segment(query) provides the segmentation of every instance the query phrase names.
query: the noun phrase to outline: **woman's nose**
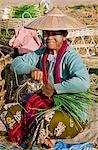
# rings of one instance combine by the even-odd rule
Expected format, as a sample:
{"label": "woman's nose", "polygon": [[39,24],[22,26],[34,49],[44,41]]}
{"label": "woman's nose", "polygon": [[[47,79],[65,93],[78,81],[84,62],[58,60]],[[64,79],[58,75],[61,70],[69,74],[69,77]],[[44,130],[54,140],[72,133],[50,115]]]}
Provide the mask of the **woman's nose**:
{"label": "woman's nose", "polygon": [[55,37],[53,35],[49,35],[48,34],[47,39],[53,39]]}

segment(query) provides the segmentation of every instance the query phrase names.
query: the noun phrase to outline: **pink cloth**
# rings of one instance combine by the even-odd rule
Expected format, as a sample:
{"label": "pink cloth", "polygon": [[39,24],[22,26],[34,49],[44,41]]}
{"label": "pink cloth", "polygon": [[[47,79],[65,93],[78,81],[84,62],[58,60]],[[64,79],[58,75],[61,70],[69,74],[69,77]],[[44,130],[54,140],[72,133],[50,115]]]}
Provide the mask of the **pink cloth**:
{"label": "pink cloth", "polygon": [[37,31],[35,31],[31,29],[24,28],[23,26],[17,26],[15,29],[15,34],[11,40],[9,41],[9,45],[14,48],[18,48],[19,53],[21,54],[31,52],[36,50],[41,46],[41,42],[36,32]]}

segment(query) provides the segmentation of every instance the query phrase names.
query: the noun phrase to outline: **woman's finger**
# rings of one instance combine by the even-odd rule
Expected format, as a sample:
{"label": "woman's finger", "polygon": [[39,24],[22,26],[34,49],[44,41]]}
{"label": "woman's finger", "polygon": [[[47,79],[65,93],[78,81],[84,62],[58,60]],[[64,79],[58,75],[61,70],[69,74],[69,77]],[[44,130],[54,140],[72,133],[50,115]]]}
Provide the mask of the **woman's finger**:
{"label": "woman's finger", "polygon": [[42,82],[43,78],[43,72],[41,71],[34,71],[33,74],[33,79],[35,80],[39,80],[37,81]]}
{"label": "woman's finger", "polygon": [[39,83],[42,83],[43,81],[43,72],[41,70],[39,73]]}
{"label": "woman's finger", "polygon": [[33,78],[35,81],[37,78],[37,72],[35,70],[33,73],[34,77]]}

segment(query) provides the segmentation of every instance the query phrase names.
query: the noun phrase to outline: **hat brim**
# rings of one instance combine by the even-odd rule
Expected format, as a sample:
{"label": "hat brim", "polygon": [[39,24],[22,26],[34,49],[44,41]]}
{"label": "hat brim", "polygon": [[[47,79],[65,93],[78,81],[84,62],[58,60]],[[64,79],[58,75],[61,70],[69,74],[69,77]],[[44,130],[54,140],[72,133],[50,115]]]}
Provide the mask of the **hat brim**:
{"label": "hat brim", "polygon": [[63,30],[76,29],[85,28],[85,25],[84,25],[78,21],[74,18],[67,15],[63,14],[61,10],[57,8],[53,8],[52,10],[43,16],[39,17],[35,19],[29,24],[28,25],[27,27],[29,28],[41,30]]}

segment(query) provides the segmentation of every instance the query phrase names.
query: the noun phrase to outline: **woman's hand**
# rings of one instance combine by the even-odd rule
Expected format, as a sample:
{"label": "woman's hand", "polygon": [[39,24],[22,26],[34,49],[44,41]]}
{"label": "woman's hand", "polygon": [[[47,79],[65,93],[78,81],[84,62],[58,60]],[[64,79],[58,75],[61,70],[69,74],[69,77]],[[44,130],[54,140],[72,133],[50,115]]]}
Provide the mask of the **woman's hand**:
{"label": "woman's hand", "polygon": [[45,84],[42,89],[42,92],[45,96],[50,97],[52,96],[55,91],[55,89],[53,85],[49,83],[47,84]]}
{"label": "woman's hand", "polygon": [[41,84],[43,84],[43,73],[40,69],[36,68],[32,70],[31,73],[31,77],[35,80],[36,80]]}

